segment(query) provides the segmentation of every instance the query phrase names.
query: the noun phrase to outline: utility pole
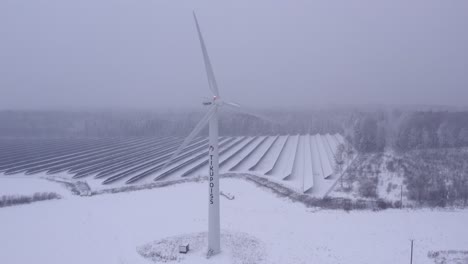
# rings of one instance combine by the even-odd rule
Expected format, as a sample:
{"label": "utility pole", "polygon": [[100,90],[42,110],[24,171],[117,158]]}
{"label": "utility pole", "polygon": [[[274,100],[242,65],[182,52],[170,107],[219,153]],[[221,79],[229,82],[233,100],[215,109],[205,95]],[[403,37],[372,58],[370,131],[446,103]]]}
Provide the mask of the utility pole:
{"label": "utility pole", "polygon": [[410,264],[414,263],[413,262],[413,249],[414,239],[411,239],[411,253]]}
{"label": "utility pole", "polygon": [[400,203],[400,208],[401,210],[403,203],[402,205],[403,197],[403,184],[401,184],[401,188]]}

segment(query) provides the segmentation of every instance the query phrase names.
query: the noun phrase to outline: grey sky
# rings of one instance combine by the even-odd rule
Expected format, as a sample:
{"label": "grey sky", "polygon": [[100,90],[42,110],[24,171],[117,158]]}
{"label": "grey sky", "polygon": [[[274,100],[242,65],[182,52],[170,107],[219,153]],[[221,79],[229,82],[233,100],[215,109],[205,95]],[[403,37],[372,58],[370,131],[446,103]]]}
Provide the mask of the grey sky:
{"label": "grey sky", "polygon": [[262,107],[279,106],[283,107],[334,104],[433,104],[468,105],[468,1],[399,0],[385,1],[374,0],[356,1],[219,1],[95,0],[70,1],[66,0],[1,0],[0,5],[0,109],[33,108],[131,107],[142,108],[198,106],[203,96],[209,95],[204,67],[191,12],[196,11],[205,38],[222,96],[250,106],[257,100]]}

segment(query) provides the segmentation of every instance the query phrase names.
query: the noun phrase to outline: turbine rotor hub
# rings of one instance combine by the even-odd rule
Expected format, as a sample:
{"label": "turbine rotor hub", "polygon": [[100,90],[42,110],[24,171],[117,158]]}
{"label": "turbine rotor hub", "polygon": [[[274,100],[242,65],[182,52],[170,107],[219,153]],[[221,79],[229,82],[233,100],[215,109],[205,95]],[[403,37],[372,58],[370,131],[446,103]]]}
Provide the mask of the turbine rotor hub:
{"label": "turbine rotor hub", "polygon": [[224,103],[223,102],[220,97],[216,96],[213,96],[211,100],[208,97],[207,99],[203,101],[203,105],[207,106],[212,105],[216,105],[220,106]]}

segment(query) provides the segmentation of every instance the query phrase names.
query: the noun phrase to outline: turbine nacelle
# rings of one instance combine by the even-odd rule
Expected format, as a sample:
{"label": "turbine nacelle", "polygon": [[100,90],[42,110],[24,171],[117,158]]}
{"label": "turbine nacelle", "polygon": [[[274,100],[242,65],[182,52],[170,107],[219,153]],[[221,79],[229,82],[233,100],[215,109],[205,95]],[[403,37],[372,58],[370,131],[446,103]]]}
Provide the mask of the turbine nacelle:
{"label": "turbine nacelle", "polygon": [[202,104],[206,106],[214,105],[218,105],[219,106],[223,104],[223,103],[219,96],[214,96],[210,99],[211,98],[204,98],[204,100]]}
{"label": "turbine nacelle", "polygon": [[210,99],[211,98],[205,98],[202,104],[206,106],[214,106],[212,105],[220,106],[227,105],[236,108],[240,108],[240,105],[236,103],[231,102],[227,102],[223,100],[218,96],[214,96]]}

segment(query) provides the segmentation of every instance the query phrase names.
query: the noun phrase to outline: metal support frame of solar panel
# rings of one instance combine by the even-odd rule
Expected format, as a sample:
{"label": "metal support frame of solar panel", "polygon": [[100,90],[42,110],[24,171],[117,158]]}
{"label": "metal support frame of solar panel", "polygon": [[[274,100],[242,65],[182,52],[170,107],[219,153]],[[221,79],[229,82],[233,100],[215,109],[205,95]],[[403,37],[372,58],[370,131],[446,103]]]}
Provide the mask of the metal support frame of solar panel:
{"label": "metal support frame of solar panel", "polygon": [[[308,133],[305,138],[305,141],[303,146],[304,150],[304,169],[305,167],[303,178],[303,192],[305,193],[311,191],[316,184],[317,186],[317,182],[315,178],[314,171],[314,165],[312,161],[313,157],[311,146],[310,141],[311,143],[311,137]],[[309,163],[310,165],[309,170],[310,168],[310,174],[306,174],[305,171],[308,171],[306,167]],[[307,159],[310,162],[306,162]]]}
{"label": "metal support frame of solar panel", "polygon": [[250,138],[241,148],[240,148],[230,155],[230,156],[223,160],[219,162],[219,165],[220,171],[222,167],[234,157],[242,151],[251,143],[259,137],[257,136]]}
{"label": "metal support frame of solar panel", "polygon": [[[132,177],[128,180],[127,179],[126,184],[133,183],[153,174],[163,168],[167,160],[171,157],[173,153],[171,153],[164,161],[160,163],[156,166],[138,174]],[[196,147],[191,148],[187,147],[181,153],[181,154],[176,157],[172,160],[172,164],[190,157],[206,148],[207,147],[202,145],[204,144],[201,145]],[[222,141],[226,140],[225,138],[221,138]]]}
{"label": "metal support frame of solar panel", "polygon": [[174,140],[165,141],[159,145],[150,147],[149,149],[135,153],[130,153],[121,156],[117,159],[100,163],[82,168],[78,169],[70,169],[68,173],[75,174],[73,178],[79,178],[102,172],[111,169],[121,166],[125,163],[124,167],[130,165],[134,163],[140,163],[147,160],[152,158],[152,156],[157,155],[159,151],[166,149],[168,147],[174,147],[181,143],[181,139],[172,139]]}
{"label": "metal support frame of solar panel", "polygon": [[[60,141],[53,144],[35,145],[37,144],[25,146],[18,146],[22,149],[19,149],[17,155],[19,155],[23,158],[34,158],[39,156],[42,157],[45,155],[53,154],[54,155],[61,152],[69,152],[73,150],[77,150],[85,148],[96,148],[96,145],[101,144],[101,145],[108,144],[115,144],[116,140],[108,139],[72,139],[64,139]],[[9,155],[12,159],[18,156],[13,155],[10,153]]]}
{"label": "metal support frame of solar panel", "polygon": [[268,137],[269,136],[266,136],[258,142],[249,153],[242,158],[239,162],[229,169],[230,171],[234,171],[238,168],[249,159],[252,155],[261,145],[267,141]]}
{"label": "metal support frame of solar panel", "polygon": [[[111,144],[115,144],[115,141],[109,140],[104,141],[100,141],[96,142],[95,141],[89,142],[85,141],[84,143],[82,142],[74,143],[70,145],[66,143],[62,143],[64,145],[52,150],[48,148],[44,148],[40,151],[31,155],[21,155],[15,158],[13,156],[11,162],[9,162],[4,165],[0,166],[0,171],[6,170],[6,169],[23,164],[29,164],[32,162],[36,162],[47,159],[57,157],[71,153],[94,149],[98,147],[106,146]],[[18,161],[19,158],[22,161]],[[15,161],[12,160],[16,159]]]}
{"label": "metal support frame of solar panel", "polygon": [[97,153],[91,153],[85,156],[82,156],[78,158],[73,159],[69,159],[56,164],[50,166],[45,170],[47,174],[55,174],[61,172],[67,171],[76,166],[93,162],[102,158],[107,158],[117,154],[117,155],[122,151],[130,150],[137,146],[148,144],[148,140],[144,142],[140,142],[135,144],[125,145],[115,148],[110,148],[105,151]]}
{"label": "metal support frame of solar panel", "polygon": [[[182,139],[179,139],[179,141],[175,143],[165,147],[150,155],[137,160],[137,162],[133,161],[134,162],[127,162],[119,164],[117,164],[106,169],[98,173],[94,178],[98,179],[100,178],[104,178],[108,176],[111,176],[120,171],[138,166],[140,166],[142,163],[147,164],[150,162],[154,162],[169,153],[173,153],[175,151],[182,141]],[[196,142],[199,139],[195,139]]]}
{"label": "metal support frame of solar panel", "polygon": [[50,155],[46,155],[42,158],[31,160],[27,160],[17,164],[5,170],[5,174],[12,174],[21,172],[40,165],[46,163],[60,161],[64,159],[75,158],[73,157],[84,155],[105,149],[109,148],[111,146],[126,144],[126,142],[133,141],[134,139],[126,140],[122,142],[114,143],[105,141],[107,142],[103,145],[99,144],[96,148],[96,144],[94,144],[94,147],[90,146],[83,149],[73,149],[73,152],[69,149],[59,153],[51,153]]}
{"label": "metal support frame of solar panel", "polygon": [[33,174],[45,171],[47,171],[49,167],[52,167],[58,165],[67,161],[75,160],[76,158],[85,157],[93,153],[106,151],[106,150],[114,148],[117,146],[126,146],[135,140],[126,140],[122,142],[113,143],[109,143],[92,148],[88,148],[81,151],[76,152],[76,151],[65,153],[63,155],[55,156],[51,158],[27,164],[27,165],[18,166],[17,168],[8,170],[6,171],[6,175],[12,172],[17,173],[19,169],[21,173],[24,170],[26,174]]}
{"label": "metal support frame of solar panel", "polygon": [[[132,168],[109,177],[105,180],[104,179],[103,184],[108,184],[129,176],[142,170],[144,170],[155,166],[159,166],[162,163],[168,159],[169,159],[172,154],[172,152],[170,152],[163,156],[151,161],[144,163]],[[203,139],[188,146],[184,149],[185,151],[190,150],[199,146],[206,143],[208,141],[205,139]],[[140,180],[146,176],[146,175],[142,176],[138,176],[138,178],[132,177],[130,180],[134,179],[135,178],[134,181]]]}
{"label": "metal support frame of solar panel", "polygon": [[79,169],[84,167],[90,164],[95,164],[104,161],[109,161],[124,155],[125,154],[133,154],[138,151],[144,150],[151,147],[151,146],[158,145],[166,139],[159,139],[151,138],[145,141],[136,143],[128,146],[124,146],[102,153],[90,155],[80,160],[75,160],[65,163],[60,164],[47,170],[47,174],[52,174],[70,170],[73,168]]}
{"label": "metal support frame of solar panel", "polygon": [[60,139],[62,140],[54,139],[8,139],[12,143],[7,145],[3,143],[0,146],[0,162],[5,158],[11,157],[12,155],[19,154],[25,154],[25,152],[30,152],[28,153],[34,152],[40,150],[44,150],[44,147],[64,146],[62,144],[65,140],[72,141],[71,139]]}
{"label": "metal support frame of solar panel", "polygon": [[314,135],[311,135],[309,139],[309,143],[311,151],[311,161],[313,168],[313,173],[314,177],[318,177],[317,178],[316,182],[320,182],[319,179],[323,179],[324,178],[322,165],[318,148]]}
{"label": "metal support frame of solar panel", "polygon": [[287,145],[290,140],[291,136],[289,135],[287,135],[287,137],[285,141],[283,143],[281,149],[276,157],[275,162],[272,164],[271,169],[266,172],[265,175],[272,175],[275,169],[276,167],[277,169],[279,158],[280,160],[281,155],[285,155],[283,153],[285,150],[286,145]]}
{"label": "metal support frame of solar panel", "polygon": [[326,136],[327,135],[320,135],[322,140],[322,143],[325,149],[327,158],[328,158],[329,164],[331,168],[333,168],[334,160],[335,160],[333,152]]}
{"label": "metal support frame of solar panel", "polygon": [[270,145],[261,156],[259,159],[254,165],[249,168],[249,171],[255,171],[255,170],[259,165],[265,158],[270,151],[271,151],[273,147],[280,137],[279,135],[277,136],[276,136]]}
{"label": "metal support frame of solar panel", "polygon": [[[204,151],[206,152],[201,153],[194,157],[170,169],[160,174],[156,177],[155,176],[154,181],[162,180],[171,174],[178,171],[183,168],[203,158],[206,158],[208,154],[208,151]],[[224,141],[221,141],[219,145],[220,149],[234,140],[234,138],[228,138]]]}
{"label": "metal support frame of solar panel", "polygon": [[81,168],[74,167],[69,170],[70,173],[77,173],[83,171],[88,170],[94,167],[99,166],[103,167],[109,164],[114,164],[117,162],[132,159],[144,155],[152,153],[156,150],[158,150],[167,146],[175,143],[180,142],[180,138],[175,138],[172,137],[168,138],[164,138],[163,140],[155,141],[153,143],[141,148],[138,148],[138,152],[132,151],[133,152],[128,151],[122,155],[117,158],[112,160],[115,162],[109,161],[102,162],[91,165],[81,166]]}
{"label": "metal support frame of solar panel", "polygon": [[[220,149],[219,154],[220,157],[225,153],[243,142],[248,138],[246,137],[239,137],[238,139],[229,145],[227,145],[224,149]],[[185,172],[180,176],[185,177],[192,175],[191,174],[194,172],[202,168],[203,167],[208,165],[208,160],[204,160],[206,161],[201,162]]]}
{"label": "metal support frame of solar panel", "polygon": [[294,154],[290,161],[293,161],[286,164],[289,167],[286,167],[287,171],[286,171],[285,175],[282,176],[282,180],[287,180],[292,178],[294,172],[296,160],[298,157],[299,147],[300,143],[301,135],[297,135],[297,139],[294,146]]}
{"label": "metal support frame of solar panel", "polygon": [[33,140],[31,139],[27,140],[23,139],[9,139],[8,144],[6,144],[3,141],[0,145],[0,162],[7,158],[11,157],[11,156],[19,153],[23,154],[27,151],[32,152],[38,150],[43,149],[44,146],[49,146],[55,143],[54,141],[38,139]]}
{"label": "metal support frame of solar panel", "polygon": [[[49,167],[51,167],[67,161],[72,161],[78,158],[82,157],[86,157],[95,153],[103,153],[111,149],[127,146],[135,142],[135,140],[128,140],[115,144],[107,145],[100,148],[87,150],[82,152],[74,153],[55,158],[48,160],[43,161],[18,167],[19,168],[6,170],[4,174],[9,174],[21,172],[25,171],[26,174],[32,174],[47,171]],[[139,139],[136,141],[140,141],[145,139]]]}
{"label": "metal support frame of solar panel", "polygon": [[81,143],[77,146],[71,145],[65,145],[59,148],[52,150],[48,148],[44,148],[43,150],[27,155],[20,155],[15,157],[11,157],[11,158],[8,162],[4,162],[0,167],[0,171],[6,170],[10,168],[44,160],[68,154],[85,149],[92,149],[96,148],[97,143]]}
{"label": "metal support frame of solar panel", "polygon": [[322,139],[316,134],[317,135],[313,135],[312,138],[314,142],[314,147],[315,147],[318,154],[318,159],[320,163],[321,174],[324,179],[326,179],[329,175],[330,172],[328,166],[329,168],[328,158],[324,156],[326,155],[326,154],[323,149],[323,146],[320,140]]}

